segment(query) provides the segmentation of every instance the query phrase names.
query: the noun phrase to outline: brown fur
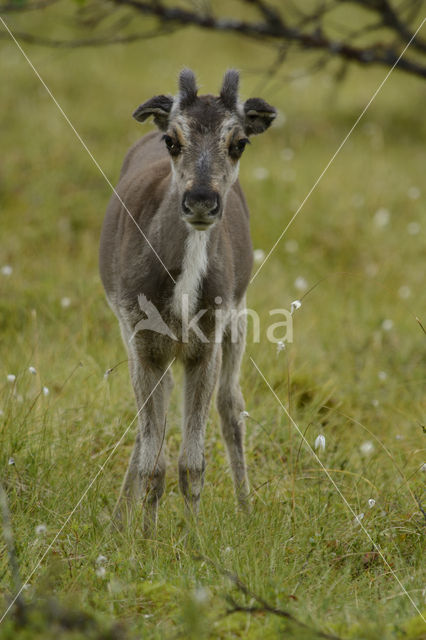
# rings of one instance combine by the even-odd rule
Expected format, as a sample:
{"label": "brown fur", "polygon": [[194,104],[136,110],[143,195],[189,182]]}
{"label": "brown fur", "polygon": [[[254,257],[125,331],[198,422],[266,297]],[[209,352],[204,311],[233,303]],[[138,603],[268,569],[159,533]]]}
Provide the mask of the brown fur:
{"label": "brown fur", "polygon": [[[245,342],[245,316],[239,316],[237,344],[232,343],[229,327],[221,327],[222,345],[215,342],[215,312],[244,308],[244,299],[252,265],[252,249],[247,205],[236,175],[238,160],[232,156],[228,146],[245,135],[244,109],[237,109],[235,72],[228,76],[222,89],[222,97],[196,96],[195,77],[186,70],[180,79],[180,97],[174,101],[166,96],[158,96],[141,105],[135,113],[140,121],[153,114],[158,127],[173,137],[179,127],[178,153],[170,157],[160,133],[149,133],[130,149],[124,161],[117,189],[108,206],[102,231],[100,254],[100,272],[108,300],[119,321],[123,338],[128,350],[130,371],[139,411],[139,431],[116,512],[120,519],[124,509],[135,500],[144,500],[149,507],[146,526],[155,521],[157,504],[164,487],[165,461],[163,444],[167,402],[171,387],[171,375],[167,375],[153,392],[170,360],[177,358],[183,362],[185,373],[185,411],[182,448],[179,460],[180,484],[187,506],[197,509],[204,475],[204,433],[209,405],[216,381],[219,376],[218,405],[239,503],[247,504],[248,487],[243,448],[243,401],[238,381],[239,369]],[[185,276],[192,282],[191,271],[183,273],[188,242],[205,246],[206,268],[194,282],[195,289],[191,292],[194,316],[199,310],[206,310],[198,324],[208,340],[207,344],[191,333],[188,342],[182,342],[182,321],[173,302],[179,284]],[[149,330],[133,334],[136,326],[145,316],[138,304],[138,294],[143,294],[157,309],[178,340]],[[272,107],[265,117],[264,101],[256,128],[264,117],[264,131],[276,114]],[[196,230],[199,215],[209,230]],[[141,230],[160,258],[162,264],[142,235]]]}

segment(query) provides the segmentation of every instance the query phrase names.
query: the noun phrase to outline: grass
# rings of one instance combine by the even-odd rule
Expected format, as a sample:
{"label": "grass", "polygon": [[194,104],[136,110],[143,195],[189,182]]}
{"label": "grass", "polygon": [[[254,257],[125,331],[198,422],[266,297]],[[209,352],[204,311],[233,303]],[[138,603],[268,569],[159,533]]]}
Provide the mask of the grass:
{"label": "grass", "polygon": [[[113,533],[107,526],[136,433],[132,427],[112,456],[108,458],[136,412],[118,326],[105,301],[97,270],[98,239],[109,188],[14,44],[3,40],[0,60],[3,163],[0,169],[0,199],[4,242],[0,249],[0,266],[11,265],[11,275],[0,274],[2,355],[0,365],[0,469],[8,496],[21,573],[25,580],[54,541],[24,590],[27,600],[38,604],[50,595],[63,606],[93,616],[98,626],[81,631],[47,623],[48,616],[35,607],[26,626],[9,615],[0,626],[1,638],[57,638],[103,637],[190,638],[317,638],[316,633],[268,612],[226,614],[229,594],[240,606],[255,606],[253,598],[238,590],[226,572],[237,574],[250,591],[314,629],[346,639],[425,638],[426,626],[394,575],[424,615],[424,519],[417,501],[423,502],[425,336],[415,316],[425,325],[424,258],[424,88],[419,81],[394,72],[250,288],[248,303],[263,319],[260,344],[249,341],[242,369],[242,383],[250,416],[247,423],[247,453],[253,496],[253,513],[247,519],[237,512],[215,409],[211,409],[206,447],[207,473],[198,526],[186,526],[176,480],[181,405],[178,383],[169,410],[167,490],[161,505],[157,540],[144,540],[138,524],[124,533]],[[206,91],[216,91],[224,69],[233,65],[243,70],[243,96],[256,94],[262,77],[252,72],[268,62],[270,54],[258,45],[189,30],[179,35],[106,50],[58,51],[26,47],[31,59],[112,182],[116,180],[126,148],[151,126],[140,127],[129,118],[136,105],[158,92],[174,92],[176,73],[185,63],[195,69]],[[343,85],[334,86],[327,71],[310,78],[267,85],[261,94],[285,115],[275,129],[254,141],[242,160],[241,178],[252,213],[252,233],[255,249],[269,250],[384,77],[384,70],[352,70]],[[279,354],[264,334],[270,308],[285,307],[305,293],[294,285],[302,277],[311,288],[294,317],[294,342]],[[311,444],[324,433],[327,447],[318,455],[337,486],[385,556],[393,572],[385,565],[251,362],[252,357]],[[12,587],[4,546],[0,559],[1,593],[6,599]],[[56,540],[56,534],[104,463],[104,468]],[[33,28],[50,29],[48,20],[32,15]],[[303,60],[295,57],[286,72],[302,67]],[[99,571],[98,555],[107,558]],[[47,531],[35,533],[41,523]]]}

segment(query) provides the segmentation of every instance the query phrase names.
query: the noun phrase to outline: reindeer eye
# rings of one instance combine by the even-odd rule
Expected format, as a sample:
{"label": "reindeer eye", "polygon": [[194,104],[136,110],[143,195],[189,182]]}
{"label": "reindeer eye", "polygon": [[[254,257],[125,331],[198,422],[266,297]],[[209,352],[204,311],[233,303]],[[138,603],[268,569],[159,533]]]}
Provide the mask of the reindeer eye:
{"label": "reindeer eye", "polygon": [[171,155],[175,157],[179,155],[181,151],[181,146],[179,142],[168,135],[165,135],[161,138],[164,140],[168,150]]}
{"label": "reindeer eye", "polygon": [[229,154],[232,158],[236,159],[240,158],[246,146],[249,142],[248,138],[242,138],[231,144],[229,148]]}

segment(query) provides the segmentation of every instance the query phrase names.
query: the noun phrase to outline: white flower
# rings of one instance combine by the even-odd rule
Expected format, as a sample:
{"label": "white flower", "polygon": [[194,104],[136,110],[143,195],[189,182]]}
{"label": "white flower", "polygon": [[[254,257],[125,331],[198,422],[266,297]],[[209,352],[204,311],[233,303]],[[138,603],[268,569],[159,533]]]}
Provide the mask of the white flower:
{"label": "white flower", "polygon": [[390,211],[384,208],[379,208],[374,215],[373,219],[375,224],[378,228],[382,228],[386,226],[389,222],[390,218]]}
{"label": "white flower", "polygon": [[258,180],[262,180],[266,179],[269,175],[269,170],[263,167],[258,167],[253,170],[253,174],[254,178]]}
{"label": "white flower", "polygon": [[281,151],[281,157],[286,161],[290,161],[292,160],[294,156],[294,150],[288,147]]}
{"label": "white flower", "polygon": [[423,463],[420,468],[420,469],[422,472],[426,472],[426,463]]}
{"label": "white flower", "polygon": [[377,274],[379,270],[377,264],[373,263],[368,263],[370,264],[366,265],[365,270],[366,274],[370,277],[375,277]]}
{"label": "white flower", "polygon": [[412,186],[408,189],[407,194],[409,198],[414,200],[419,198],[421,193],[419,188],[415,186]]}
{"label": "white flower", "polygon": [[396,440],[403,440],[404,438],[404,436],[400,434],[396,434],[395,437]]}
{"label": "white flower", "polygon": [[244,411],[240,412],[240,418],[244,419],[245,418],[249,417],[249,413],[247,411]]}
{"label": "white flower", "polygon": [[420,231],[421,227],[419,223],[414,221],[412,222],[410,222],[407,226],[407,232],[411,235],[417,235]]}
{"label": "white flower", "polygon": [[7,381],[12,383],[15,382],[16,378],[17,377],[13,374],[8,374],[7,377]]}
{"label": "white flower", "polygon": [[411,295],[411,290],[408,286],[404,285],[400,287],[398,291],[398,294],[401,299],[408,299]]}
{"label": "white flower", "polygon": [[103,555],[102,554],[97,557],[96,562],[97,565],[102,565],[106,563],[107,562],[107,558]]}
{"label": "white flower", "polygon": [[8,465],[13,466],[11,465],[15,465],[15,461],[13,457],[10,457],[8,461]]}
{"label": "white flower", "polygon": [[369,455],[373,452],[375,448],[373,443],[370,441],[366,441],[360,445],[360,450],[363,455]]}
{"label": "white flower", "polygon": [[384,319],[381,326],[382,326],[382,329],[386,331],[390,331],[393,327],[393,323],[394,324],[392,319]]}
{"label": "white flower", "polygon": [[326,440],[324,435],[321,434],[316,437],[315,444],[314,443],[315,450],[323,451],[325,450]]}
{"label": "white flower", "polygon": [[378,375],[379,380],[383,381],[387,379],[387,373],[384,371],[380,371],[379,370]]}
{"label": "white flower", "polygon": [[60,302],[62,307],[64,308],[68,308],[71,304],[71,299],[68,297],[63,297]]}
{"label": "white flower", "polygon": [[352,202],[353,206],[357,208],[361,208],[364,204],[365,202],[365,198],[362,194],[358,193],[354,193],[352,197]]}
{"label": "white flower", "polygon": [[354,522],[355,525],[360,525],[362,520],[363,519],[365,514],[364,513],[360,513],[355,517]]}
{"label": "white flower", "polygon": [[4,265],[1,269],[1,273],[6,276],[10,276],[12,274],[13,270],[13,268],[9,265]]}
{"label": "white flower", "polygon": [[291,314],[292,314],[302,306],[302,304],[300,300],[296,300],[291,303],[291,311],[290,309]]}
{"label": "white flower", "polygon": [[36,367],[30,366],[28,370],[29,370],[29,371],[32,375],[36,375],[37,374],[37,370],[34,368]]}
{"label": "white flower", "polygon": [[295,281],[294,284],[295,288],[300,291],[303,291],[307,289],[308,288],[308,284],[306,280],[303,276],[298,276]]}
{"label": "white flower", "polygon": [[297,241],[295,240],[288,240],[285,244],[285,250],[289,253],[296,253],[298,250],[299,246]]}
{"label": "white flower", "polygon": [[283,350],[284,350],[286,346],[284,342],[282,341],[278,341],[277,344],[277,355]]}
{"label": "white flower", "polygon": [[374,507],[376,503],[377,502],[373,499],[371,497],[368,501],[368,505],[370,509]]}
{"label": "white flower", "polygon": [[37,536],[39,536],[45,534],[47,530],[47,528],[45,524],[40,524],[35,527],[35,532]]}
{"label": "white flower", "polygon": [[228,554],[229,553],[232,551],[232,548],[228,546],[228,547],[225,548],[224,552]]}
{"label": "white flower", "polygon": [[99,566],[96,570],[96,575],[101,578],[104,578],[106,575],[106,571],[105,567],[101,566]]}
{"label": "white flower", "polygon": [[42,392],[44,396],[48,396],[49,394],[49,389],[45,386],[43,386],[42,391]]}
{"label": "white flower", "polygon": [[193,593],[193,597],[195,601],[199,604],[205,604],[209,599],[209,590],[204,587],[198,587]]}
{"label": "white flower", "polygon": [[265,252],[261,249],[255,249],[253,253],[254,261],[258,263],[263,262],[263,261],[265,257]]}

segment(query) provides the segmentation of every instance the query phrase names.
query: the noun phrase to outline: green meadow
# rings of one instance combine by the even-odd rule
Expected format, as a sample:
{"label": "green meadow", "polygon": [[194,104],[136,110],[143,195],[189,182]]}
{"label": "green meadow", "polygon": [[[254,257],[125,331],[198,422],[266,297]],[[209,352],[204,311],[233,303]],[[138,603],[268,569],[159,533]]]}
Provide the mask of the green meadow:
{"label": "green meadow", "polygon": [[[249,288],[247,304],[261,316],[260,341],[255,342],[250,324],[241,375],[248,414],[246,444],[253,507],[249,517],[237,511],[216,409],[211,407],[206,438],[206,478],[198,522],[186,522],[177,480],[181,411],[181,373],[177,365],[166,440],[168,462],[166,491],[160,506],[157,537],[144,540],[139,513],[130,528],[120,532],[108,526],[134,440],[136,408],[117,322],[106,302],[97,269],[100,229],[111,189],[14,42],[0,39],[1,125],[0,198],[1,231],[0,262],[0,477],[7,494],[27,613],[24,621],[13,608],[0,623],[0,639],[107,638],[272,638],[305,639],[334,636],[343,640],[419,640],[426,637],[424,551],[426,496],[425,401],[426,327],[425,264],[425,84],[395,70],[310,195]],[[307,59],[298,53],[284,63],[278,76],[269,80],[263,72],[274,57],[262,44],[190,29],[150,40],[104,48],[54,49],[23,45],[25,52],[110,181],[115,185],[126,149],[154,125],[136,123],[130,116],[138,104],[159,93],[175,93],[177,74],[184,65],[194,68],[203,92],[217,93],[225,69],[235,67],[242,71],[241,97],[260,95],[280,110],[274,128],[252,140],[241,161],[240,178],[250,207],[253,244],[258,256],[267,254],[302,203],[385,76],[386,69],[353,67],[339,84],[329,68],[311,75]],[[293,315],[293,340],[280,349],[265,336],[272,309],[289,308],[294,299],[302,302]],[[56,14],[4,17],[10,26],[56,36]],[[0,544],[0,617],[15,593],[4,540]],[[60,608],[79,623],[67,625],[51,612]],[[325,436],[325,447],[314,448],[319,435]]]}

